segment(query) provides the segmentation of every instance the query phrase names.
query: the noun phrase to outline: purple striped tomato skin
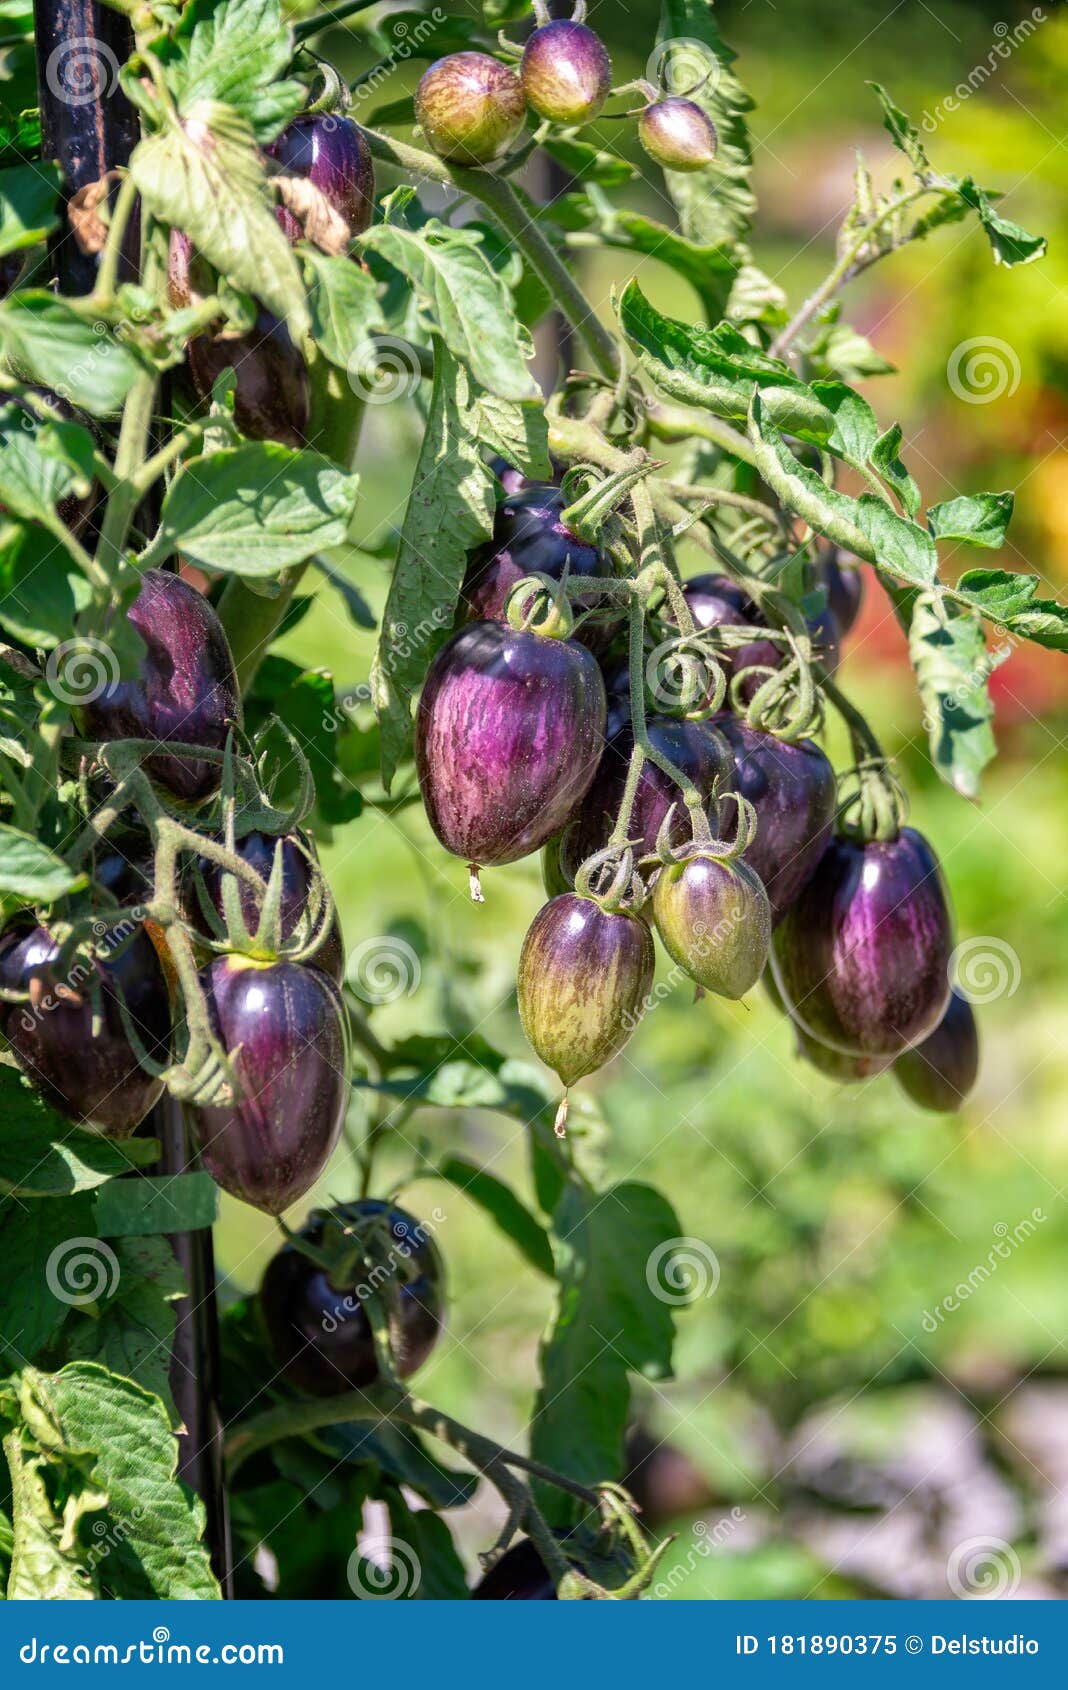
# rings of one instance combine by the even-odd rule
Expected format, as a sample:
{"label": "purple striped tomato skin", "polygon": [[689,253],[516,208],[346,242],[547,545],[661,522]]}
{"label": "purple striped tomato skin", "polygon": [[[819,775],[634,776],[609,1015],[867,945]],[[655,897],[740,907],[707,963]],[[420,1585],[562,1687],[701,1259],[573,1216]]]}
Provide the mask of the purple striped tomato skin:
{"label": "purple striped tomato skin", "polygon": [[337,986],[320,970],[285,961],[261,963],[233,954],[216,958],[201,976],[215,1031],[230,1059],[242,1094],[229,1105],[200,1107],[193,1111],[194,1130],[204,1165],[222,1189],[269,1214],[279,1214],[306,1193],[323,1171],[338,1140],[349,1092],[347,1044]]}
{"label": "purple striped tomato skin", "polygon": [[806,887],[774,932],[773,953],[777,985],[793,1018],[819,1042],[851,1055],[893,1057],[934,1030],[945,1011],[949,995],[948,966],[952,943],[952,926],[937,859],[926,839],[912,828],[903,828],[894,841],[859,843],[842,837],[832,840]]}
{"label": "purple striped tomato skin", "polygon": [[757,834],[745,852],[745,861],[757,872],[768,893],[774,924],[780,921],[813,874],[832,836],[836,806],[837,783],[834,769],[824,753],[809,739],[790,744],[746,725],[725,712],[713,719],[733,753],[734,765],[729,787],[751,802],[756,812]]}
{"label": "purple striped tomato skin", "polygon": [[525,45],[520,66],[520,77],[527,101],[539,116],[563,125],[575,125],[591,121],[601,110],[611,88],[612,69],[609,55],[597,34],[584,23],[559,18],[535,30]]}
{"label": "purple striped tomato skin", "polygon": [[430,146],[442,157],[467,165],[485,164],[499,157],[517,136],[524,124],[526,105],[522,87],[516,72],[488,54],[463,50],[446,56],[432,63],[419,82],[415,97],[415,117]]}
{"label": "purple striped tomato skin", "polygon": [[[521,578],[537,573],[560,581],[566,564],[570,575],[612,577],[612,570],[600,548],[579,539],[559,520],[564,501],[560,488],[549,485],[524,488],[501,503],[495,515],[493,538],[471,552],[460,598],[469,620],[505,620],[509,593]],[[579,627],[573,638],[599,654],[605,652],[623,620],[619,616]],[[597,608],[605,602],[593,596],[576,602],[576,609]]]}
{"label": "purple striped tomato skin", "polygon": [[513,630],[494,621],[482,621],[457,630],[431,663],[419,706],[416,728],[416,762],[425,808],[435,834],[447,850],[473,864],[498,865],[518,860],[546,843],[563,825],[592,782],[603,743],[605,696],[600,670],[590,652],[573,642]]}
{"label": "purple striped tomato skin", "polygon": [[[264,150],[278,163],[285,175],[308,179],[345,220],[353,237],[367,229],[373,217],[375,184],[372,154],[362,130],[349,118],[332,114],[310,114],[297,117]],[[289,239],[294,243],[303,236],[299,220],[283,206],[276,207],[277,219]]]}
{"label": "purple striped tomato skin", "polygon": [[685,172],[699,171],[712,163],[716,156],[718,140],[716,128],[705,112],[692,100],[679,96],[667,96],[646,107],[638,119],[638,136],[643,149],[664,168]]}
{"label": "purple striped tomato skin", "polygon": [[607,912],[591,899],[567,892],[544,905],[529,928],[521,951],[517,979],[518,1005],[524,1032],[540,1059],[557,1073],[565,1087],[596,1071],[625,1045],[643,1015],[653,978],[655,957],[652,935],[644,919],[624,912]]}
{"label": "purple striped tomato skin", "polygon": [[766,893],[757,873],[742,860],[727,860],[702,853],[663,868],[656,876],[652,899],[655,922],[668,955],[702,988],[732,1000],[743,998],[757,983],[767,963],[771,929],[771,913]]}
{"label": "purple striped tomato skin", "polygon": [[[88,973],[85,964],[75,964],[64,973],[54,971],[60,947],[45,926],[11,929],[0,942],[0,986],[32,994],[29,1002],[0,1004],[0,1028],[9,1040],[20,1067],[45,1099],[80,1126],[109,1138],[129,1137],[162,1094],[163,1082],[141,1067],[124,1026],[119,1000],[120,992],[135,1030],[148,1055],[161,1066],[168,1061],[171,1035],[170,1003],[165,977],[152,942],[143,929],[107,960],[96,959]],[[99,990],[100,1023],[94,1031],[94,983]]]}
{"label": "purple striped tomato skin", "polygon": [[[230,649],[221,622],[207,598],[179,576],[152,569],[143,572],[141,589],[127,615],[147,647],[135,678],[111,683],[96,699],[83,703],[79,710],[86,737],[98,740],[133,738],[203,745],[222,752],[230,723],[242,722],[241,699]],[[222,766],[165,751],[145,757],[145,772],[179,798],[195,803],[219,789]]]}
{"label": "purple striped tomato skin", "polygon": [[[573,881],[583,861],[607,845],[622,799],[633,743],[632,728],[623,725],[606,744],[593,784],[577,809],[561,841],[560,867]],[[650,742],[691,780],[708,803],[709,814],[714,816],[713,787],[717,779],[729,777],[732,764],[723,742],[707,723],[651,716],[646,722]],[[640,776],[628,836],[634,843],[635,858],[654,852],[661,825],[674,804],[671,839],[678,846],[689,840],[690,831],[685,804],[677,784],[657,765],[646,759]]]}
{"label": "purple striped tomato skin", "polygon": [[943,1018],[933,1032],[901,1055],[894,1064],[894,1073],[904,1091],[919,1106],[931,1111],[946,1113],[959,1110],[975,1085],[979,1067],[979,1041],[976,1021],[971,1002],[954,988]]}

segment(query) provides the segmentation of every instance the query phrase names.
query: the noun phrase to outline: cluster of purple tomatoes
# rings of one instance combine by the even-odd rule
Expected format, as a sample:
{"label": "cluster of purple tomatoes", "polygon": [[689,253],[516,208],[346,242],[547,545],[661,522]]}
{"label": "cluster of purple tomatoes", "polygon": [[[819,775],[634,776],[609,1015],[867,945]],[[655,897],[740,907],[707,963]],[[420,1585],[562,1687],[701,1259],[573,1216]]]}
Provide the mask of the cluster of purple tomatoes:
{"label": "cluster of purple tomatoes", "polygon": [[[890,837],[867,838],[841,824],[836,771],[812,739],[783,740],[725,709],[703,720],[661,707],[645,718],[648,741],[698,791],[710,825],[706,839],[695,838],[673,777],[648,756],[641,766],[626,842],[641,873],[606,884],[615,858],[599,873],[624,796],[634,742],[629,689],[644,683],[616,653],[617,627],[609,614],[581,620],[570,637],[551,626],[512,626],[508,603],[519,581],[612,574],[609,559],[565,528],[562,490],[504,471],[493,539],[471,556],[461,595],[461,623],[431,664],[417,714],[416,757],[425,809],[440,843],[468,864],[477,896],[479,868],[510,863],[540,849],[548,899],[525,936],[518,968],[519,1010],[529,1042],[567,1088],[621,1051],[648,1006],[654,977],[654,928],[680,976],[723,998],[739,999],[761,980],[794,1026],[800,1055],[839,1081],[862,1079],[890,1066],[914,1101],[936,1110],[957,1109],[977,1077],[978,1048],[972,1005],[950,988],[952,925],[938,860],[922,835],[903,825]],[[761,625],[740,584],[704,574],[682,588],[698,630]],[[822,564],[827,608],[817,629],[830,665],[859,610],[862,581],[829,553]],[[765,674],[783,661],[775,643],[755,640],[720,655],[728,671]],[[731,845],[714,836],[733,793],[755,825]]]}

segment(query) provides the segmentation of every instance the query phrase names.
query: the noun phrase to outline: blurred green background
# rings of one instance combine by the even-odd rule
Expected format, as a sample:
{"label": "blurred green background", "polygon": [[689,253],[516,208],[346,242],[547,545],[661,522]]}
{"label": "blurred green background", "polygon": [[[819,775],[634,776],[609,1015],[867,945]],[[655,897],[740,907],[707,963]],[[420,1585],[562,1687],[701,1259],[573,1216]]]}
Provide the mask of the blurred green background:
{"label": "blurred green background", "polygon": [[[952,890],[961,938],[983,939],[990,957],[980,1085],[959,1118],[923,1115],[888,1077],[840,1089],[794,1059],[789,1033],[761,995],[735,1006],[676,990],[648,1017],[626,1053],[592,1082],[609,1127],[591,1147],[612,1176],[650,1180],[676,1205],[682,1233],[716,1252],[719,1283],[679,1314],[676,1382],[635,1388],[635,1485],[653,1529],[679,1531],[656,1586],[662,1597],[1049,1594],[1068,1592],[1068,1376],[1065,1353],[1068,1147],[1068,904],[1064,896],[1068,795],[1066,664],[1053,654],[1020,648],[996,674],[999,753],[978,806],[954,797],[933,778],[900,633],[872,585],[840,677],[871,716],[910,786],[913,820],[938,846]],[[953,227],[873,270],[848,300],[848,315],[902,371],[865,387],[884,424],[898,419],[927,502],[982,488],[1017,490],[1010,566],[1033,570],[1061,597],[1068,588],[1068,173],[1063,92],[1068,66],[1068,17],[1051,5],[723,1],[716,13],[755,100],[756,259],[798,301],[828,268],[858,145],[883,179],[895,168],[866,79],[879,79],[919,122],[936,163],[1005,190],[1008,215],[1050,236],[1047,260],[1010,273],[996,267],[973,224]],[[502,1050],[526,1057],[512,989],[520,939],[542,896],[536,862],[487,873],[485,906],[468,902],[465,867],[437,848],[416,804],[391,815],[370,806],[323,848],[349,947],[396,934],[419,955],[418,987],[372,1012],[381,1037],[476,1028]],[[503,1440],[524,1440],[550,1289],[457,1190],[423,1179],[405,1188],[416,1214],[439,1207],[451,1285],[451,1331],[419,1383],[424,1396]],[[419,1157],[457,1151],[528,1188],[521,1126],[489,1111],[420,1111],[386,1140],[375,1188],[408,1176]],[[360,452],[367,545],[400,522],[420,425],[413,405],[371,406]],[[331,669],[343,693],[366,682],[372,647],[325,588],[283,649],[299,663]],[[268,1222],[226,1199],[218,1249],[228,1297],[254,1287],[275,1242]],[[655,36],[655,6],[598,0],[590,16],[611,47],[618,81],[641,72]],[[971,339],[993,345],[995,403],[958,397],[946,376],[956,348]],[[493,1539],[494,1499],[485,1495],[450,1521],[470,1563]],[[696,302],[672,273],[648,259],[641,283],[661,309],[696,318]],[[322,42],[349,73],[372,62],[360,17]],[[587,263],[583,279],[600,309],[629,268],[613,253]],[[356,550],[339,563],[375,607],[384,597],[384,567]],[[340,1151],[316,1196],[351,1197],[356,1177],[350,1150]],[[346,739],[347,776],[376,797],[362,736]],[[945,98],[993,53],[993,73],[950,112]],[[419,72],[400,67],[367,108],[400,98]],[[652,174],[634,192],[655,216],[669,212]],[[604,126],[605,137],[634,157],[632,124]],[[1025,17],[1034,24],[1003,58],[995,53]]]}

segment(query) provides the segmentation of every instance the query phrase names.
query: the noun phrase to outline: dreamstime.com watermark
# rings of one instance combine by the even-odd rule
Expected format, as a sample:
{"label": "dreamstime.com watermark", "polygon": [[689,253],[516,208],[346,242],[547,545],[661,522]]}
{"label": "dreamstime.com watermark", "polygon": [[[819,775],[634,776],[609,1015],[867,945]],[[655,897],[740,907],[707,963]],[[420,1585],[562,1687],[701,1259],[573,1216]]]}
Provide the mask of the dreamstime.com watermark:
{"label": "dreamstime.com watermark", "polygon": [[[451,625],[455,608],[450,604],[436,607],[429,616],[422,619],[412,628],[403,620],[390,621],[384,630],[381,672],[388,678],[415,654],[422,651],[436,634]],[[335,698],[334,709],[323,717],[323,727],[328,734],[336,734],[344,722],[353,720],[359,711],[373,702],[373,689],[368,680],[350,688]]]}
{"label": "dreamstime.com watermark", "polygon": [[1047,19],[1048,14],[1041,6],[1035,6],[1029,15],[1013,27],[1001,20],[993,25],[995,41],[986,59],[973,66],[967,77],[930,110],[925,110],[920,120],[921,126],[926,133],[933,134],[947,115],[955,112],[994,76],[1003,62],[1011,57],[1014,51],[1026,42]]}
{"label": "dreamstime.com watermark", "polygon": [[418,988],[421,978],[421,962],[413,947],[395,934],[366,938],[350,954],[346,967],[346,981],[362,1001],[377,1006],[388,1004],[404,996],[412,996]]}
{"label": "dreamstime.com watermark", "polygon": [[382,1259],[373,1263],[364,1279],[322,1316],[321,1327],[325,1333],[331,1334],[339,1330],[346,1320],[360,1311],[362,1305],[384,1285],[396,1276],[399,1265],[409,1260],[431,1237],[448,1218],[445,1211],[438,1206],[431,1211],[429,1220],[421,1220],[410,1226],[396,1218],[390,1226],[390,1249]]}
{"label": "dreamstime.com watermark", "polygon": [[150,1638],[123,1645],[111,1643],[53,1643],[33,1637],[19,1648],[19,1661],[25,1665],[82,1665],[95,1666],[152,1665],[170,1666],[207,1665],[283,1665],[285,1657],[283,1645],[278,1643],[254,1643],[192,1644],[172,1642],[170,1630],[165,1626],[156,1626]]}
{"label": "dreamstime.com watermark", "polygon": [[696,1521],[692,1529],[692,1541],[685,1559],[674,1564],[664,1577],[651,1587],[650,1594],[654,1599],[669,1599],[685,1583],[695,1570],[700,1560],[704,1559],[726,1543],[746,1518],[744,1511],[736,1504],[730,1512],[711,1526],[703,1520]]}
{"label": "dreamstime.com watermark", "polygon": [[[82,1000],[82,988],[90,984],[99,973],[96,961],[89,963],[77,957],[61,980],[51,980],[46,986],[44,970],[31,981],[29,1001],[23,1004],[19,1020],[20,1029],[28,1035],[50,1013],[68,1004],[79,1005]],[[117,949],[140,929],[147,913],[142,907],[132,907],[126,917],[112,926],[102,922],[93,923],[94,957],[106,956]]]}
{"label": "dreamstime.com watermark", "polygon": [[941,1299],[933,1311],[925,1309],[921,1322],[924,1331],[931,1334],[935,1333],[948,1315],[957,1312],[998,1270],[1002,1262],[1010,1258],[1017,1249],[1031,1238],[1048,1217],[1041,1208],[1036,1206],[1028,1217],[1021,1219],[1011,1230],[1006,1223],[1000,1222],[994,1227],[995,1241],[984,1260],[977,1263],[961,1281]]}

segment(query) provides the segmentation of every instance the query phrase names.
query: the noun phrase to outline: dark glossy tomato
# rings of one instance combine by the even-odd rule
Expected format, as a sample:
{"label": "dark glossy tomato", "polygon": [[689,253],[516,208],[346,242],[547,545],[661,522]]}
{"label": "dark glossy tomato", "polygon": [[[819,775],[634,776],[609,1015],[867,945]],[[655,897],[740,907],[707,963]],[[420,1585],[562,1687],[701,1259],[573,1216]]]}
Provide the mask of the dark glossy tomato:
{"label": "dark glossy tomato", "polygon": [[[101,740],[133,738],[201,745],[220,751],[225,747],[229,724],[242,722],[240,695],[229,645],[215,609],[195,587],[177,576],[149,568],[143,575],[141,590],[127,614],[147,647],[135,679],[112,682],[96,698],[82,704],[80,714],[86,737]],[[144,765],[149,775],[179,798],[195,802],[218,790],[222,766],[168,752],[148,755]]]}
{"label": "dark glossy tomato", "polygon": [[407,1378],[424,1364],[440,1336],[445,1316],[444,1274],[441,1259],[429,1229],[405,1211],[378,1200],[366,1199],[325,1212],[316,1210],[298,1235],[319,1249],[330,1242],[330,1228],[350,1227],[357,1232],[378,1221],[381,1229],[364,1280],[335,1279],[293,1244],[287,1244],[270,1262],[260,1289],[260,1301],[275,1360],[289,1382],[301,1391],[325,1397],[368,1386],[379,1376],[366,1302],[372,1291],[377,1291],[387,1308],[392,1361],[399,1378]]}
{"label": "dark glossy tomato", "polygon": [[171,1033],[170,1006],[166,980],[154,947],[142,929],[131,921],[131,933],[116,929],[112,951],[104,960],[76,961],[58,972],[59,946],[44,926],[9,929],[0,942],[0,986],[30,994],[29,1002],[0,1004],[0,1023],[21,1067],[45,1099],[76,1123],[108,1137],[123,1138],[134,1131],[163,1092],[162,1082],[141,1066],[123,1022],[120,995],[137,1036],[150,1060],[162,1065],[168,1061]]}
{"label": "dark glossy tomato", "polygon": [[230,1104],[193,1110],[194,1131],[205,1167],[226,1191],[268,1213],[279,1214],[308,1191],[323,1171],[338,1140],[349,1094],[348,1053],[342,1006],[336,986],[321,970],[289,962],[260,963],[235,954],[218,957],[201,976],[216,1033],[231,1061],[241,1095]]}
{"label": "dark glossy tomato", "polygon": [[[370,225],[374,207],[374,172],[372,156],[364,133],[352,119],[335,114],[301,114],[265,149],[286,175],[305,178],[318,188],[333,209],[345,219],[352,236],[361,233]],[[278,220],[291,242],[302,237],[300,222],[284,207],[277,208]]]}

